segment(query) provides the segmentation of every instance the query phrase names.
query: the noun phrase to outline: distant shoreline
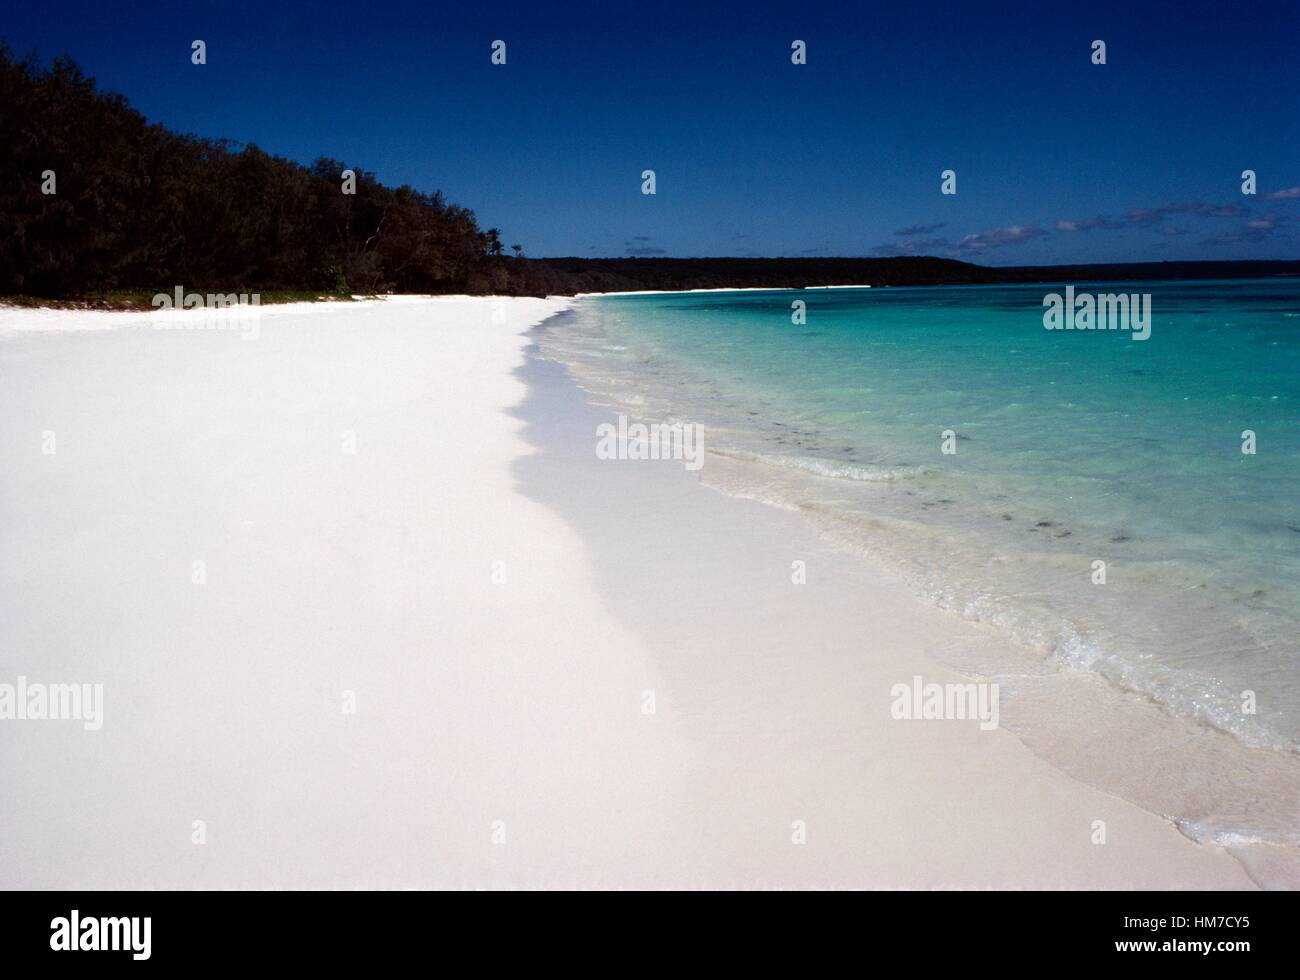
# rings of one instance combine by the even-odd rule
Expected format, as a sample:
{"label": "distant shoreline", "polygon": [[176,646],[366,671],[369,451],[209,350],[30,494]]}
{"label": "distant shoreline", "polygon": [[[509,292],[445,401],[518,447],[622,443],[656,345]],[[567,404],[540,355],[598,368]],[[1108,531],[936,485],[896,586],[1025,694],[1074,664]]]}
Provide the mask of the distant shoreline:
{"label": "distant shoreline", "polygon": [[873,288],[871,284],[838,284],[834,285],[800,287],[796,286],[721,287],[698,288],[679,290],[637,290],[609,292],[576,293],[575,298],[607,296],[663,295],[680,292],[685,293],[705,293],[759,291],[766,292],[802,289],[868,289]]}
{"label": "distant shoreline", "polygon": [[563,281],[583,283],[574,295],[738,290],[963,285],[1000,285],[1043,282],[1197,280],[1300,277],[1300,260],[1184,261],[993,267],[925,255],[891,258],[580,258],[528,259],[533,265],[545,267]]}
{"label": "distant shoreline", "polygon": [[[954,286],[1113,281],[1203,281],[1300,277],[1300,260],[1134,263],[1050,266],[988,267],[932,257],[911,257],[903,259],[667,259],[529,259],[531,263],[548,266],[576,281],[589,274],[611,288],[549,290],[545,296],[583,297],[745,291],[818,290],[895,287]],[[150,311],[153,294],[174,290],[174,284],[151,289],[129,289],[64,296],[0,295],[0,307],[138,311]],[[195,291],[258,291],[263,303],[333,302],[401,296],[505,296],[528,295],[502,291],[483,293],[336,293],[325,290],[276,290],[235,283],[216,290],[216,284],[196,284]],[[756,278],[781,275],[781,281],[754,282]],[[719,285],[709,277],[725,275],[727,284]]]}

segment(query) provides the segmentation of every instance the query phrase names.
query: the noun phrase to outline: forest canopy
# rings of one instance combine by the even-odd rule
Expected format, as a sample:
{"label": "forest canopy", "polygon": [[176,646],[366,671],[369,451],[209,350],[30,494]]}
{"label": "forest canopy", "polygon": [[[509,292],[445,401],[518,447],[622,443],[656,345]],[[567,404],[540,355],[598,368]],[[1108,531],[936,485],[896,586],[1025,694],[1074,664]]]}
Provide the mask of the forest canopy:
{"label": "forest canopy", "polygon": [[[256,146],[182,135],[149,122],[120,95],[99,91],[72,60],[63,56],[44,69],[33,56],[20,60],[0,45],[0,276],[0,293],[55,297],[180,284],[202,290],[313,290],[335,292],[520,292],[523,261],[504,255],[498,231],[480,229],[472,211],[408,186],[389,188],[361,167],[322,157],[309,166],[267,154]],[[343,194],[345,170],[355,172],[355,193]]]}

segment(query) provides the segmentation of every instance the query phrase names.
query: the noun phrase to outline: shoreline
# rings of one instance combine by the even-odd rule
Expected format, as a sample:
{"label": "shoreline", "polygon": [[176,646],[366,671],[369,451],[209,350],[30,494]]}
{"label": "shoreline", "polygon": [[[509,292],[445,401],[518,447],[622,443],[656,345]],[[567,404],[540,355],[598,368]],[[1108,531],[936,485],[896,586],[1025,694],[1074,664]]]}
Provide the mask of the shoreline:
{"label": "shoreline", "polygon": [[[1192,842],[1167,821],[1052,768],[1003,728],[982,732],[977,721],[905,722],[890,717],[890,686],[915,677],[960,684],[963,675],[930,661],[929,649],[999,642],[987,629],[940,615],[865,562],[819,537],[802,517],[717,493],[673,461],[598,460],[594,425],[607,419],[560,366],[534,357],[535,330],[568,300],[445,299],[285,311],[249,342],[222,333],[83,329],[86,313],[62,311],[39,329],[0,330],[0,362],[11,382],[0,395],[0,448],[18,462],[0,505],[14,538],[0,563],[6,598],[0,625],[1,681],[104,683],[103,728],[92,732],[58,722],[9,722],[0,763],[12,792],[0,804],[0,878],[13,888],[197,888],[374,887],[1256,888],[1224,849]],[[58,433],[58,455],[40,454],[41,431]],[[793,560],[806,562],[807,584],[792,584]]]}
{"label": "shoreline", "polygon": [[[957,672],[932,654],[955,645],[971,651],[999,647],[1005,642],[991,626],[965,622],[917,599],[886,570],[818,533],[802,515],[725,494],[678,463],[583,461],[581,440],[614,412],[591,401],[564,365],[539,359],[536,349],[521,373],[530,378],[531,400],[523,412],[540,455],[519,463],[525,489],[531,488],[528,472],[552,455],[588,472],[576,485],[530,494],[563,513],[588,542],[605,571],[606,601],[651,646],[690,699],[724,703],[740,716],[727,718],[729,728],[747,727],[759,742],[755,747],[807,801],[834,794],[837,823],[855,806],[881,836],[911,839],[915,848],[954,830],[937,830],[921,798],[904,820],[875,812],[858,794],[881,793],[880,785],[809,786],[798,761],[772,740],[773,728],[830,754],[861,760],[861,770],[906,768],[920,741],[925,743],[924,778],[969,798],[976,813],[989,795],[1025,792],[1015,808],[1031,812],[1044,794],[1084,812],[1100,807],[1137,823],[1124,831],[1135,848],[1112,868],[1101,857],[1107,846],[1073,847],[1070,859],[1057,860],[1057,850],[1079,844],[1037,826],[1036,820],[1064,820],[1060,810],[1025,821],[1003,846],[1041,851],[1015,882],[968,853],[941,872],[932,867],[890,868],[896,879],[872,881],[867,887],[1258,887],[1239,862],[1215,845],[1195,843],[1165,818],[1075,779],[1031,752],[1016,734],[1004,729],[983,734],[975,723],[951,722],[915,726],[916,737],[887,717],[872,717],[872,707],[887,714],[889,686],[917,675],[957,683],[980,676],[973,671]],[[707,628],[668,627],[656,611],[685,603],[709,607]],[[834,867],[874,865],[880,856],[862,853],[849,833],[835,841]],[[800,681],[785,646],[819,651],[827,661],[804,666],[817,678]],[[864,622],[886,621],[896,651],[864,643]],[[778,674],[757,684],[740,676],[748,650]],[[771,783],[770,772],[713,773],[701,782]],[[1172,876],[1201,865],[1202,856],[1216,884],[1175,884]],[[808,562],[808,585],[791,586],[788,561],[793,554]],[[981,772],[993,785],[977,786],[967,767],[984,768],[997,755],[997,775]],[[676,563],[692,570],[692,577],[663,574],[662,565]],[[886,793],[924,796],[906,779]],[[870,689],[867,678],[880,676],[878,657],[889,659],[888,675]],[[686,721],[706,731],[710,722],[686,709]],[[872,758],[871,746],[891,743],[887,759]],[[687,581],[705,596],[689,601],[681,597]],[[794,704],[779,688],[790,682],[800,689]],[[601,499],[617,499],[620,513],[603,512]],[[645,515],[640,520],[622,519],[623,511]],[[1003,829],[1010,818],[988,814]],[[970,833],[955,832],[960,843],[971,843]],[[846,702],[845,686],[862,696]],[[1158,861],[1146,852],[1169,848]],[[731,663],[699,665],[724,656]],[[702,586],[697,567],[710,573]],[[555,320],[533,329],[536,337]],[[837,884],[853,887],[851,874]]]}
{"label": "shoreline", "polygon": [[[1004,720],[1035,753],[1077,778],[1171,820],[1191,839],[1230,846],[1258,882],[1274,889],[1300,886],[1300,857],[1295,848],[1294,806],[1300,795],[1295,755],[1258,738],[1269,730],[1238,729],[1199,706],[1195,715],[1179,697],[1201,694],[1199,675],[1123,674],[1121,656],[1111,656],[1090,609],[1034,602],[1033,584],[1007,574],[1037,559],[1039,572],[1069,574],[1099,545],[1078,514],[1059,515],[1043,500],[1005,497],[995,484],[912,482],[924,453],[888,452],[889,443],[869,443],[886,462],[846,463],[834,452],[853,440],[853,433],[828,436],[807,424],[800,399],[780,401],[781,388],[728,387],[710,365],[731,364],[724,347],[698,365],[679,355],[648,322],[646,344],[635,329],[641,307],[623,307],[604,324],[599,300],[576,306],[573,324],[545,340],[547,355],[575,365],[575,376],[594,401],[642,421],[689,419],[712,429],[702,480],[721,492],[799,514],[828,538],[902,582],[933,611],[967,621],[996,623],[1004,642],[982,651],[949,644],[934,657],[964,673],[998,681],[1010,698]],[[1067,553],[1045,548],[1016,551],[1026,533],[1060,521],[1074,548]],[[979,500],[971,514],[983,524],[953,519],[954,506],[927,523],[928,507]],[[1125,556],[1129,581],[1139,559],[1167,577],[1158,548]],[[659,320],[683,318],[676,329],[683,343],[690,339],[690,308],[669,314],[658,311]],[[749,419],[770,400],[778,406],[770,424]],[[1018,587],[1032,599],[1009,604]],[[772,449],[773,441],[814,448]],[[936,555],[953,558],[952,566],[935,566]],[[847,383],[830,370],[831,386]],[[1222,648],[1233,650],[1226,628]],[[1214,690],[1234,690],[1230,680]],[[971,555],[994,566],[964,560]]]}

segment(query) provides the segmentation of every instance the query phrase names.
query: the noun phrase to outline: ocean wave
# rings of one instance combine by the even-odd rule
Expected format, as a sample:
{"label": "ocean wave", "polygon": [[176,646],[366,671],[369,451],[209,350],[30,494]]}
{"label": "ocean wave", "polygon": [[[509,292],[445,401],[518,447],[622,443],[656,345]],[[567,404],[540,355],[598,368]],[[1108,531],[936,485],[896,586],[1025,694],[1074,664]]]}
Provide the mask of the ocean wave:
{"label": "ocean wave", "polygon": [[1056,612],[1045,614],[980,591],[963,597],[949,587],[920,590],[922,597],[971,621],[988,623],[1006,632],[1014,641],[1044,653],[1047,661],[1064,669],[1098,675],[1119,689],[1148,698],[1171,716],[1208,725],[1253,748],[1289,753],[1300,753],[1300,745],[1263,725],[1257,718],[1242,712],[1241,693],[1204,672],[1124,656],[1101,640],[1090,638]]}
{"label": "ocean wave", "polygon": [[850,463],[817,457],[756,453],[711,448],[710,451],[719,456],[750,462],[755,462],[797,470],[821,477],[859,482],[881,482],[915,478],[931,474],[932,468],[917,464],[872,464]]}

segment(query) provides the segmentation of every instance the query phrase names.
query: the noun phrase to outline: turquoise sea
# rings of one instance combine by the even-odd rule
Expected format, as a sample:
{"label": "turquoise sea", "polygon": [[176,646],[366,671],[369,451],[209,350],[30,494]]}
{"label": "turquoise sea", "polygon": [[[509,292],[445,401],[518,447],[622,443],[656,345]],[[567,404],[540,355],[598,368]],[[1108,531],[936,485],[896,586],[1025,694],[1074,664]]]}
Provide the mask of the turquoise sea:
{"label": "turquoise sea", "polygon": [[[1019,647],[1062,671],[1088,671],[1191,725],[1208,726],[1286,766],[1300,749],[1300,279],[1073,284],[1079,292],[1151,294],[1151,335],[1138,341],[1127,331],[1054,331],[1043,328],[1044,297],[1067,284],[712,292],[586,298],[542,341],[543,354],[565,362],[595,398],[639,421],[692,421],[705,426],[705,478],[721,490],[804,511],[847,541],[896,568],[922,596],[968,618],[996,624]],[[1252,816],[1275,839],[1297,829],[1297,799],[1282,798],[1272,814]],[[1220,821],[1214,832],[1248,836],[1259,829]],[[806,322],[792,322],[795,301],[806,302]],[[1254,453],[1243,453],[1247,430],[1254,434]]]}

